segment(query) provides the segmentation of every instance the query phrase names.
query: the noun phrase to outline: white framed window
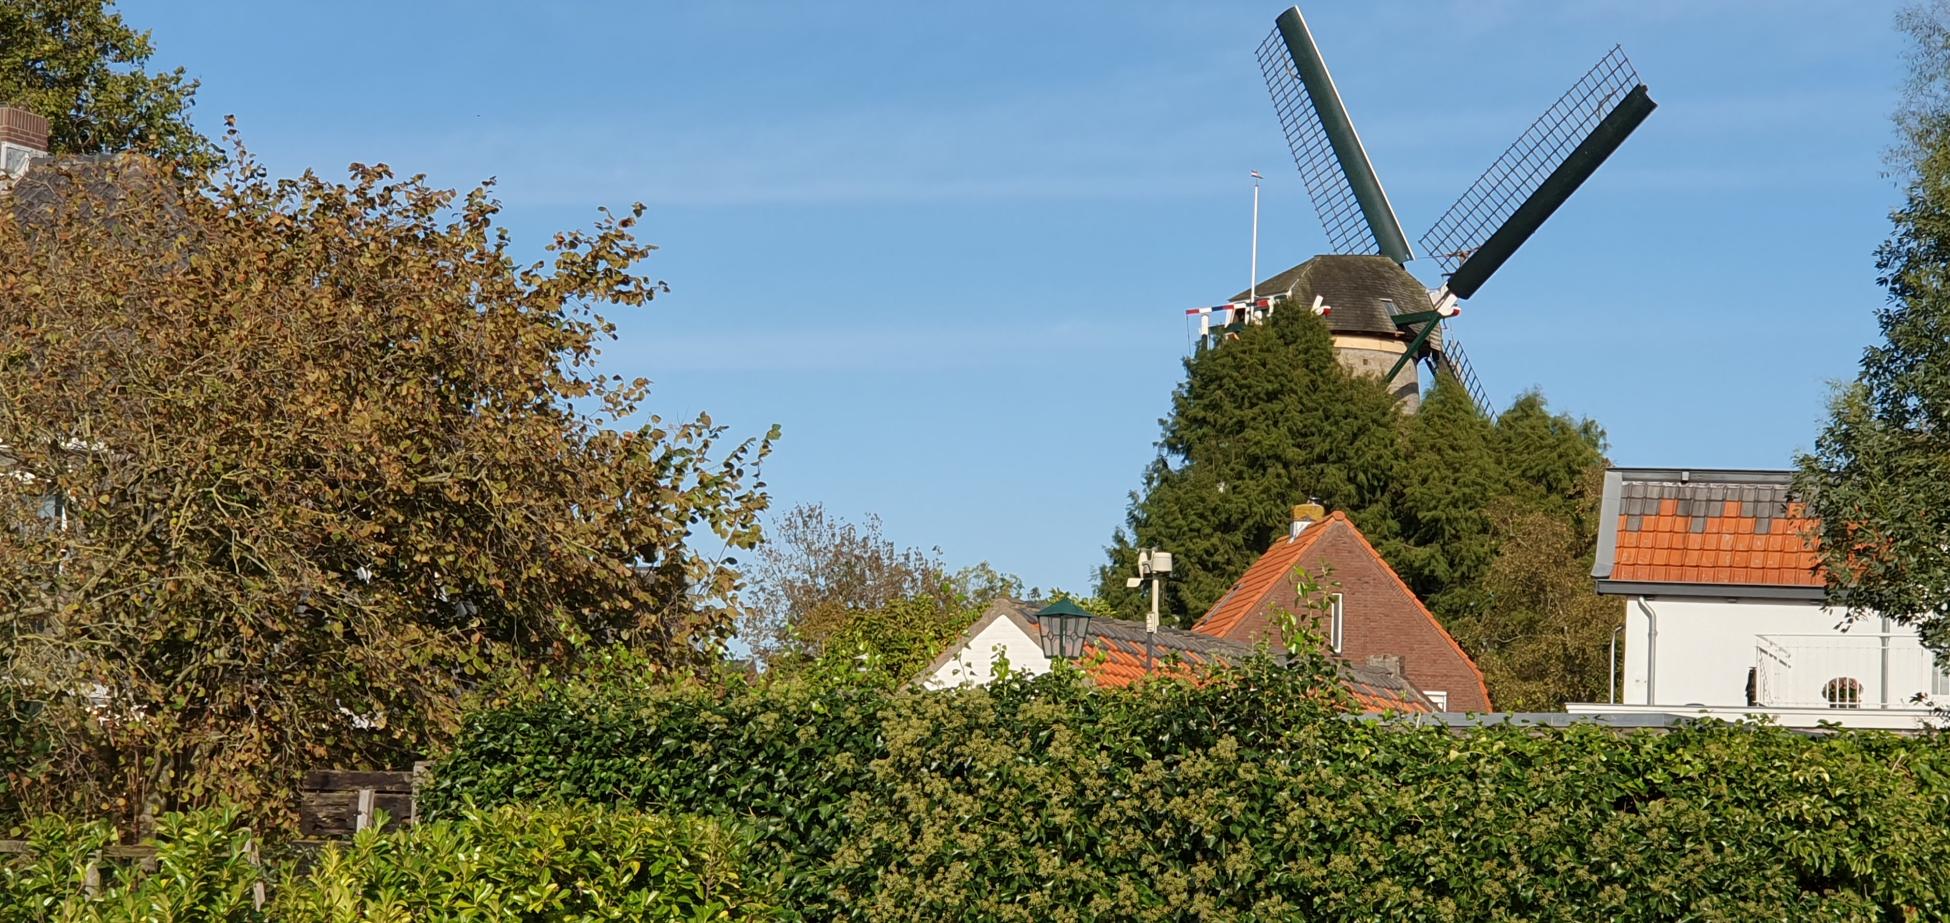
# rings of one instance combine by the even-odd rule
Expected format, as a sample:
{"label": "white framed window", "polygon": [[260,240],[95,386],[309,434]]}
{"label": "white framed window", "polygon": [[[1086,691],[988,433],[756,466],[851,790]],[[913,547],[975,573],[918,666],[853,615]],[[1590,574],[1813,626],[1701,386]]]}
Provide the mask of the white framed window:
{"label": "white framed window", "polygon": [[1331,650],[1336,653],[1342,652],[1345,638],[1344,598],[1342,594],[1336,592],[1329,597],[1330,610],[1329,615],[1329,640]]}
{"label": "white framed window", "polygon": [[1950,696],[1950,666],[1941,666],[1934,669],[1932,673],[1931,692],[1932,696]]}
{"label": "white framed window", "polygon": [[1438,690],[1425,690],[1424,694],[1434,706],[1437,711],[1446,712],[1449,710],[1448,699],[1448,695],[1446,691]]}

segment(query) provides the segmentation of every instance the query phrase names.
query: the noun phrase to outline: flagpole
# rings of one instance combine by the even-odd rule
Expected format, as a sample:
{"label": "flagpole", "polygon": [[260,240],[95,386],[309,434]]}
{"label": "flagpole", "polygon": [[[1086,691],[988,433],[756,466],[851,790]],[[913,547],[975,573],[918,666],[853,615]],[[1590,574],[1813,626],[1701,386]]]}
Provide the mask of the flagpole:
{"label": "flagpole", "polygon": [[1249,301],[1256,301],[1257,269],[1257,246],[1259,211],[1260,185],[1261,175],[1255,170],[1250,173],[1253,180],[1253,201],[1250,270],[1249,287]]}

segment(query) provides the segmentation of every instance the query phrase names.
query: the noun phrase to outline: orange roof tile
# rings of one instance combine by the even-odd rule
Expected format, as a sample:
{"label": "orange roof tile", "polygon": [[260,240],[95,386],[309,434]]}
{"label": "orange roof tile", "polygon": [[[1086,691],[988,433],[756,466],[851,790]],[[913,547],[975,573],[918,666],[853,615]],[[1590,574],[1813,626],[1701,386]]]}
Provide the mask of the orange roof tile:
{"label": "orange roof tile", "polygon": [[1266,595],[1290,576],[1302,556],[1325,531],[1328,524],[1338,521],[1353,527],[1343,512],[1336,511],[1316,525],[1306,529],[1298,536],[1279,539],[1256,561],[1193,627],[1193,631],[1216,637],[1226,637],[1244,618],[1255,610]]}
{"label": "orange roof tile", "polygon": [[1607,579],[1620,582],[1819,588],[1826,585],[1813,532],[1816,522],[1801,504],[1790,497],[1790,473],[1739,473],[1738,479],[1707,470],[1670,478],[1627,473],[1627,479],[1607,501],[1608,509],[1615,510],[1613,562]]}

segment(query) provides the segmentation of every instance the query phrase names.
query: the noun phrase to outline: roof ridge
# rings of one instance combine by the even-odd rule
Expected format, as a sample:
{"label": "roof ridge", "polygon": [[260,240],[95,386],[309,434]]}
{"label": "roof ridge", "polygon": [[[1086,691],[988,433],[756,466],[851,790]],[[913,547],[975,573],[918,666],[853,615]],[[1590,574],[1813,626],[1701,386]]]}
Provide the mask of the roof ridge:
{"label": "roof ridge", "polygon": [[1262,566],[1277,553],[1284,558],[1296,558],[1305,553],[1329,524],[1338,521],[1352,525],[1343,512],[1335,511],[1317,523],[1311,524],[1297,536],[1289,534],[1276,540],[1240,574],[1224,594],[1191,627],[1191,631],[1214,637],[1223,637],[1270,592],[1270,588],[1249,599],[1239,598],[1239,593]]}

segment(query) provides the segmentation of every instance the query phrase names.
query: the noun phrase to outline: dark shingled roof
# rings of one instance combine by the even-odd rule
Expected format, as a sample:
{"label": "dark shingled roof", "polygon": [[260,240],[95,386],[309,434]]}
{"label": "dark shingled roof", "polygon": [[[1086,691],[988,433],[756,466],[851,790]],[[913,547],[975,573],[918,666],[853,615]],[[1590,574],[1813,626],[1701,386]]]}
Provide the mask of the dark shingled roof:
{"label": "dark shingled roof", "polygon": [[[1413,275],[1387,257],[1372,255],[1319,255],[1262,282],[1256,287],[1259,295],[1286,293],[1290,304],[1309,305],[1318,293],[1332,309],[1327,321],[1332,332],[1402,336],[1382,300],[1391,300],[1401,314],[1430,310],[1431,305],[1426,288]],[[1236,301],[1247,299],[1246,291],[1232,297]]]}
{"label": "dark shingled roof", "polygon": [[[1146,677],[1145,662],[1146,631],[1143,623],[1097,616],[1090,621],[1083,660],[1094,679],[1101,686],[1122,687]],[[1154,672],[1187,674],[1196,669],[1241,660],[1253,654],[1251,645],[1176,628],[1160,627],[1152,654]],[[1433,704],[1406,679],[1387,670],[1340,660],[1339,669],[1343,685],[1362,711],[1434,712]],[[1041,605],[1004,598],[991,605],[990,615],[1001,609],[1040,630],[1034,615]]]}

